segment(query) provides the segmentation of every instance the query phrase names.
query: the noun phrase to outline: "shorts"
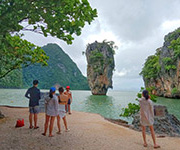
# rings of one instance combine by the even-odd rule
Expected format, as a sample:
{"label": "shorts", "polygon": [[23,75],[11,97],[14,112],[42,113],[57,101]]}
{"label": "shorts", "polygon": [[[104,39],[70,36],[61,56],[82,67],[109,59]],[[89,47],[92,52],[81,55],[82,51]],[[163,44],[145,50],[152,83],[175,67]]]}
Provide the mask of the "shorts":
{"label": "shorts", "polygon": [[70,105],[71,104],[71,100],[69,98],[68,100],[68,104]]}
{"label": "shorts", "polygon": [[29,112],[33,114],[35,114],[39,113],[39,106],[35,106],[33,107],[29,107]]}

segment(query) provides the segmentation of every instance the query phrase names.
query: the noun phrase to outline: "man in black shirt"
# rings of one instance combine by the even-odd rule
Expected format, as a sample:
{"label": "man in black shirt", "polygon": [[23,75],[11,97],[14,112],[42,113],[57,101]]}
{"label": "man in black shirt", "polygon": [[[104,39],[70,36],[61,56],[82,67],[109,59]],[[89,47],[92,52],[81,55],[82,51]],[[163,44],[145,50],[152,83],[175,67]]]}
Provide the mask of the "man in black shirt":
{"label": "man in black shirt", "polygon": [[29,115],[29,121],[30,125],[29,128],[32,129],[33,127],[32,122],[33,116],[34,114],[34,129],[40,128],[37,125],[37,121],[39,110],[39,101],[41,97],[40,96],[40,90],[37,88],[38,84],[38,80],[34,80],[33,83],[33,87],[29,88],[26,93],[25,96],[26,97],[29,99],[29,110],[30,114]]}

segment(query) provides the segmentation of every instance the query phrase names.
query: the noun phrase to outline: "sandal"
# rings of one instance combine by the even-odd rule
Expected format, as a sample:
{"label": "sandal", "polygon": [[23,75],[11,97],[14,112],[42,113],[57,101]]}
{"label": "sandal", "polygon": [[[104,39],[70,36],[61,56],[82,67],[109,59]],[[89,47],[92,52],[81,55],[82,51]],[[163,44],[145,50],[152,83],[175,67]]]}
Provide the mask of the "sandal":
{"label": "sandal", "polygon": [[36,126],[35,128],[34,126],[34,129],[38,129],[39,127],[40,126]]}
{"label": "sandal", "polygon": [[66,129],[65,132],[69,132],[70,130],[71,129]]}
{"label": "sandal", "polygon": [[145,147],[149,146],[147,144],[143,144],[144,148]]}
{"label": "sandal", "polygon": [[54,135],[49,135],[49,137],[54,137]]}
{"label": "sandal", "polygon": [[154,146],[154,149],[161,148],[159,147],[161,146],[158,145]]}
{"label": "sandal", "polygon": [[29,129],[32,129],[33,127],[34,126],[29,126]]}
{"label": "sandal", "polygon": [[46,136],[46,134],[44,133],[41,134],[44,136]]}
{"label": "sandal", "polygon": [[61,131],[59,131],[55,133],[60,134],[61,134]]}

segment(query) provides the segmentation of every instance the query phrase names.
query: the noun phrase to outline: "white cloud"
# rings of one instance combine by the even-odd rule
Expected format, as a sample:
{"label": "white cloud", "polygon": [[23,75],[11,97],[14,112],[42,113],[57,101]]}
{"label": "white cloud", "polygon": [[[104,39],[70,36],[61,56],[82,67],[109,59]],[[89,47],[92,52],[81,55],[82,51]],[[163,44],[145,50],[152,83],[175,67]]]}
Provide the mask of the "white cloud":
{"label": "white cloud", "polygon": [[115,69],[114,76],[115,77],[122,77],[126,75],[128,74],[126,73],[130,72],[124,68],[120,71],[116,70]]}
{"label": "white cloud", "polygon": [[180,20],[166,20],[168,21],[164,21],[161,26],[162,31],[163,31],[167,32],[172,31],[177,28],[180,27]]}

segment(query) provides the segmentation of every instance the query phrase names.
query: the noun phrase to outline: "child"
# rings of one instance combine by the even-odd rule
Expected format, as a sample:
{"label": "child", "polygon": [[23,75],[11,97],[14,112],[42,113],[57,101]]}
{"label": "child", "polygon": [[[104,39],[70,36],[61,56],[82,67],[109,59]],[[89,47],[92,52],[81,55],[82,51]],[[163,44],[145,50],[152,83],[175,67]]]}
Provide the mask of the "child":
{"label": "child", "polygon": [[38,129],[39,127],[37,126],[37,122],[39,110],[39,101],[41,97],[40,96],[40,90],[37,88],[38,84],[38,80],[34,80],[33,83],[33,87],[29,88],[26,93],[25,96],[26,97],[29,99],[29,121],[30,125],[29,128],[32,129],[33,127],[32,123],[33,117],[34,114],[34,129]]}
{"label": "child", "polygon": [[65,108],[65,104],[66,106],[68,101],[68,96],[64,94],[64,90],[63,87],[60,87],[59,90],[59,94],[61,95],[58,96],[59,102],[59,115],[57,117],[57,122],[58,130],[57,134],[61,134],[60,119],[61,118],[62,118],[64,123],[66,133],[67,132],[70,130],[67,128],[66,113]]}
{"label": "child", "polygon": [[68,97],[68,102],[66,106],[65,107],[66,113],[67,111],[67,107],[68,109],[69,114],[71,114],[70,106],[72,102],[72,94],[70,90],[70,86],[67,86],[66,89],[67,90],[63,93],[66,94]]}
{"label": "child", "polygon": [[144,147],[147,147],[146,136],[146,126],[149,126],[151,133],[154,145],[154,148],[160,148],[160,146],[156,144],[156,142],[154,130],[153,126],[154,120],[154,113],[152,101],[151,102],[150,97],[147,90],[144,90],[142,94],[142,98],[139,100],[140,104],[140,121],[142,128],[142,134],[144,142]]}
{"label": "child", "polygon": [[45,136],[46,136],[47,129],[48,127],[49,121],[50,119],[49,132],[49,137],[53,137],[52,133],[54,121],[56,116],[58,115],[58,99],[56,95],[55,94],[56,89],[57,88],[53,87],[51,88],[50,89],[49,96],[45,98],[45,111],[46,115],[44,127],[44,133],[41,134]]}

